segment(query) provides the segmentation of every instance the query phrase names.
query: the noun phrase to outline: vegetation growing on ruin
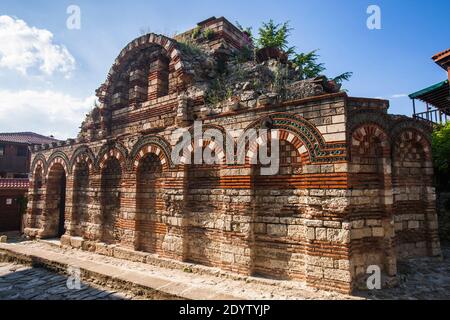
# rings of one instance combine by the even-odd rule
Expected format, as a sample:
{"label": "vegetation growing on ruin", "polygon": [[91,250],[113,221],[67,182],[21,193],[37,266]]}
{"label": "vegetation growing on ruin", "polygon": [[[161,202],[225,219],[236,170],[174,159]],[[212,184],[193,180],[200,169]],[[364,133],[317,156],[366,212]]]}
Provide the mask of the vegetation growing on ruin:
{"label": "vegetation growing on ruin", "polygon": [[304,53],[296,54],[292,60],[293,65],[301,70],[301,80],[318,77],[322,72],[326,70],[323,63],[318,63],[319,56],[317,53],[318,50],[315,50],[308,53]]}
{"label": "vegetation growing on ruin", "polygon": [[225,81],[223,74],[212,81],[211,85],[205,96],[206,103],[208,104],[215,105],[232,97],[233,95],[233,91],[230,87],[226,85],[226,79]]}
{"label": "vegetation growing on ruin", "polygon": [[[320,57],[317,49],[310,52],[296,52],[296,48],[290,44],[288,39],[294,29],[289,26],[289,21],[282,23],[275,23],[272,19],[267,22],[263,22],[261,27],[258,30],[258,36],[256,39],[253,35],[251,26],[245,28],[238,22],[236,23],[238,28],[249,36],[250,40],[256,49],[271,48],[276,48],[285,52],[289,56],[289,61],[299,72],[299,80],[304,80],[319,77],[326,69],[325,64],[319,61]],[[352,77],[353,73],[351,72],[345,72],[332,79],[338,84],[342,84],[342,82],[347,81]]]}
{"label": "vegetation growing on ruin", "polygon": [[178,43],[180,50],[184,52],[186,54],[191,56],[198,55],[202,54],[203,52],[199,45],[195,42],[188,39],[183,39],[185,40],[179,40]]}
{"label": "vegetation growing on ruin", "polygon": [[210,40],[214,38],[215,34],[214,30],[208,28],[204,30],[202,34],[204,38]]}
{"label": "vegetation growing on ruin", "polygon": [[257,40],[257,44],[258,48],[275,48],[279,49],[283,51],[289,55],[294,53],[295,49],[294,47],[290,47],[289,44],[288,38],[291,33],[293,29],[289,27],[289,22],[279,23],[275,23],[272,19],[267,22],[263,22],[258,32],[259,36]]}
{"label": "vegetation growing on ruin", "polygon": [[197,39],[201,34],[201,29],[200,27],[196,27],[192,32],[191,36],[193,40],[194,39]]}

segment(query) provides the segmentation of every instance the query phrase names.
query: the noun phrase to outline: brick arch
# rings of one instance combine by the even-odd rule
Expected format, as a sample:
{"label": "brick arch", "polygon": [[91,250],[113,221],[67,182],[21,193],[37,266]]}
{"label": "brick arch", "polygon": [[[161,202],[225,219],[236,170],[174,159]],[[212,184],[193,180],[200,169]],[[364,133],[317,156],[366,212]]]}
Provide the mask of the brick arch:
{"label": "brick arch", "polygon": [[361,123],[350,134],[351,139],[349,146],[349,160],[351,168],[350,171],[357,174],[350,177],[350,184],[355,188],[369,189],[390,188],[392,167],[391,152],[391,144],[388,134],[383,127],[381,127],[376,123]]}
{"label": "brick arch", "polygon": [[271,129],[285,130],[291,133],[301,141],[309,154],[311,163],[315,163],[339,161],[346,161],[346,145],[344,142],[340,143],[326,143],[320,131],[310,122],[304,118],[298,115],[290,113],[275,113],[267,116],[263,117],[249,125],[246,130],[253,128],[256,129],[262,128],[269,125]]}
{"label": "brick arch", "polygon": [[152,153],[159,157],[164,170],[166,170],[173,167],[173,163],[171,157],[171,148],[169,143],[164,139],[160,137],[156,136],[148,136],[140,139],[134,146],[130,154],[128,167],[131,169],[136,170],[139,164],[140,160],[148,154]]}
{"label": "brick arch", "polygon": [[134,54],[151,47],[157,46],[162,48],[164,54],[170,62],[170,65],[176,73],[177,78],[181,84],[181,86],[184,86],[187,78],[188,73],[182,59],[181,51],[178,49],[176,41],[165,36],[152,33],[144,35],[130,42],[120,53],[116,59],[107,76],[107,79],[103,85],[97,90],[100,100],[104,99],[106,94],[109,92],[115,77],[121,73],[122,66],[133,57]]}
{"label": "brick arch", "polygon": [[157,156],[160,160],[164,170],[168,170],[169,168],[169,162],[165,154],[162,150],[158,145],[149,144],[141,148],[137,155],[134,159],[132,167],[134,171],[135,170],[137,169],[139,165],[141,160],[147,155],[149,154],[153,154]]}
{"label": "brick arch", "polygon": [[[295,149],[295,150],[302,159],[302,163],[306,163],[310,162],[311,156],[308,149],[305,146],[302,140],[295,133],[285,129],[277,129],[277,131],[271,131],[271,139],[277,139],[281,142],[282,140],[292,145]],[[257,139],[253,139],[252,143],[248,146],[246,154],[245,163],[248,164],[252,163],[256,158],[258,154],[258,147],[263,145],[267,143],[267,135],[262,136]]]}
{"label": "brick arch", "polygon": [[47,179],[52,167],[56,164],[61,164],[65,171],[66,176],[67,176],[71,173],[70,166],[70,162],[66,154],[60,151],[57,151],[50,156],[47,162],[48,163],[47,168],[46,175]]}
{"label": "brick arch", "polygon": [[[209,125],[203,125],[202,137],[200,137],[202,142],[202,152],[208,148],[212,152],[218,156],[219,160],[219,164],[224,164],[226,161],[226,148],[227,134],[226,130],[222,127],[217,125],[213,125],[207,124]],[[194,127],[189,128],[189,132],[193,138],[191,144],[188,148],[184,150],[182,160],[181,158],[181,163],[186,163],[188,158],[192,157],[193,151],[194,153],[195,143],[198,137],[194,136]],[[205,139],[204,133],[209,130],[216,130],[220,132],[223,138],[223,147],[213,141],[209,139]],[[233,149],[235,146],[233,138]]]}
{"label": "brick arch", "polygon": [[119,162],[123,171],[125,171],[128,154],[127,150],[120,142],[116,142],[113,144],[107,144],[103,146],[99,152],[97,157],[96,168],[97,170],[101,170],[104,166],[106,162],[111,158],[116,158]]}
{"label": "brick arch", "polygon": [[405,143],[413,142],[413,143],[421,146],[424,153],[425,158],[424,160],[428,161],[432,161],[431,143],[423,132],[413,127],[408,127],[406,126],[392,131],[392,137],[393,153],[395,153],[397,148],[400,144]]}
{"label": "brick arch", "polygon": [[[356,148],[361,148],[365,146],[363,144],[371,143],[365,140],[372,138],[378,140],[382,148],[384,158],[390,156],[391,145],[390,140],[385,128],[381,126],[377,123],[361,123],[351,131],[351,142],[350,146],[352,151]],[[352,156],[352,152],[350,152],[350,159]]]}
{"label": "brick arch", "polygon": [[70,160],[70,167],[73,173],[75,168],[75,167],[78,163],[85,162],[87,163],[90,171],[94,169],[95,167],[96,159],[94,154],[91,149],[87,146],[82,146],[78,148],[77,148],[73,154]]}
{"label": "brick arch", "polygon": [[390,132],[390,128],[387,126],[390,122],[390,117],[385,114],[380,114],[382,113],[363,110],[365,111],[355,111],[351,113],[348,118],[349,119],[348,124],[348,132],[352,135],[355,130],[362,126],[370,124],[376,126],[381,130],[386,133]]}
{"label": "brick arch", "polygon": [[37,173],[38,175],[38,170],[40,169],[39,175],[40,173],[40,177],[42,180],[45,176],[45,169],[43,164],[42,161],[38,161],[33,171],[32,172],[32,177],[30,182],[30,186],[35,187],[36,177]]}
{"label": "brick arch", "polygon": [[42,153],[38,153],[34,158],[32,163],[30,167],[30,172],[34,175],[36,169],[38,165],[41,165],[43,169],[43,175],[45,176],[47,169],[47,161],[45,157]]}

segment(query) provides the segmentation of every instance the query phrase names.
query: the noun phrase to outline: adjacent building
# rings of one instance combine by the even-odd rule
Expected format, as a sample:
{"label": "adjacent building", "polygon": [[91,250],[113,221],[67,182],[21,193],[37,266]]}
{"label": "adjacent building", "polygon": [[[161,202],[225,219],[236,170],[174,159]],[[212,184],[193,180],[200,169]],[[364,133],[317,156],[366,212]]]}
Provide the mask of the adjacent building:
{"label": "adjacent building", "polygon": [[[450,119],[450,49],[447,49],[433,56],[432,58],[434,62],[448,73],[448,79],[409,95],[413,102],[413,113],[415,118],[438,124],[447,123]],[[426,104],[426,112],[418,112],[416,104],[416,100],[419,100]]]}
{"label": "adjacent building", "polygon": [[20,230],[22,217],[21,213],[26,205],[26,195],[28,191],[31,153],[30,148],[39,145],[56,142],[57,140],[52,138],[29,132],[21,133],[0,133],[0,232],[5,231],[13,231]]}

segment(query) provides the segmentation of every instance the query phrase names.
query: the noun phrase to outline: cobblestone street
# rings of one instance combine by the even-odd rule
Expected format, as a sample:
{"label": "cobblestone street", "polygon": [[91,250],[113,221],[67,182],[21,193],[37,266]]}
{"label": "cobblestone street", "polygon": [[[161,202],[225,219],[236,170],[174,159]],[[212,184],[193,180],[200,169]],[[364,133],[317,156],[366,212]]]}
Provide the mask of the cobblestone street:
{"label": "cobblestone street", "polygon": [[10,263],[0,263],[0,300],[119,300],[135,298],[132,295],[95,287],[89,284],[81,283],[81,289],[69,290],[67,286],[67,277],[53,273],[44,269],[31,267]]}

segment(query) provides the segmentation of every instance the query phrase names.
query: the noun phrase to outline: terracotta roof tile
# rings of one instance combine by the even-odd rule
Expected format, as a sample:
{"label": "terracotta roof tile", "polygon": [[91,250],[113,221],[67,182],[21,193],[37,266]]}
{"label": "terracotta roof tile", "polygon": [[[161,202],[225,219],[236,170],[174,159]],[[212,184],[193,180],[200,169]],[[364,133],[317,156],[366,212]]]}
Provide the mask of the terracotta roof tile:
{"label": "terracotta roof tile", "polygon": [[446,56],[450,56],[450,48],[448,49],[443,51],[439,53],[438,53],[431,58],[435,61],[437,61],[441,59]]}
{"label": "terracotta roof tile", "polygon": [[31,132],[21,132],[17,133],[0,133],[0,142],[18,143],[32,145],[37,145],[55,142],[59,141],[58,140],[50,137],[48,137]]}

